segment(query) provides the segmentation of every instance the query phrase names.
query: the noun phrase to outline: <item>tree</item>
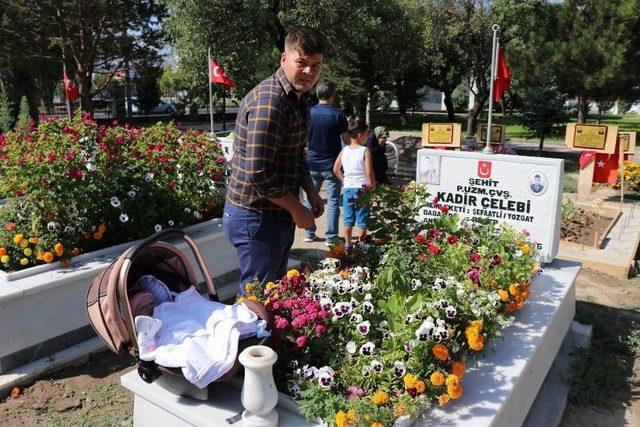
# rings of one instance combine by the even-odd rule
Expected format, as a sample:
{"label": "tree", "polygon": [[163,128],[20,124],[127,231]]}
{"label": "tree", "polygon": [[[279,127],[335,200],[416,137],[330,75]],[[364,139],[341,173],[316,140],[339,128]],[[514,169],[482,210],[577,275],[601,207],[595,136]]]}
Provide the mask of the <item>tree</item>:
{"label": "tree", "polygon": [[469,19],[474,10],[470,2],[457,0],[433,0],[425,10],[423,25],[424,36],[422,50],[422,55],[429,86],[439,90],[444,93],[444,101],[447,111],[447,120],[454,121],[455,117],[455,107],[453,97],[453,92],[469,74],[469,69],[471,65],[469,52],[473,47],[469,45],[467,30]]}
{"label": "tree", "polygon": [[578,97],[578,120],[581,124],[586,121],[590,100],[609,100],[627,97],[638,94],[638,77],[635,71],[640,65],[640,57],[638,29],[640,13],[640,3],[636,0],[613,0],[609,1],[589,0],[567,0],[561,3],[548,5],[549,11],[546,27],[549,35],[548,41],[544,47],[547,62],[552,66],[560,87],[572,97]]}
{"label": "tree", "polygon": [[10,102],[3,84],[2,86],[0,83],[0,133],[8,132],[12,129],[13,117],[12,118],[11,107]]}
{"label": "tree", "polygon": [[16,123],[16,128],[18,129],[22,128],[23,129],[28,129],[31,119],[29,111],[29,106],[28,101],[26,95],[21,98],[18,117]]}
{"label": "tree", "polygon": [[164,15],[164,9],[159,6],[155,0],[113,0],[108,2],[101,0],[88,0],[73,2],[54,0],[0,0],[0,6],[12,11],[29,40],[43,40],[50,46],[57,51],[57,55],[38,53],[39,57],[57,61],[60,64],[65,64],[71,77],[77,79],[81,100],[81,106],[84,111],[93,112],[92,97],[106,88],[106,86],[92,91],[92,79],[96,71],[108,72],[110,77],[107,82],[122,68],[127,59],[133,60],[146,54],[149,50],[160,46],[163,40],[159,24]]}
{"label": "tree", "polygon": [[545,138],[554,133],[561,132],[568,121],[568,117],[566,109],[566,105],[568,98],[566,94],[560,91],[557,85],[552,77],[546,76],[538,86],[529,88],[525,93],[521,121],[522,125],[531,132],[532,137],[540,138],[538,155],[541,155]]}
{"label": "tree", "polygon": [[153,55],[142,58],[135,63],[136,74],[133,80],[135,86],[137,98],[136,104],[145,114],[149,114],[153,108],[157,106],[160,101],[160,94],[159,79],[162,74],[162,68],[158,59]]}

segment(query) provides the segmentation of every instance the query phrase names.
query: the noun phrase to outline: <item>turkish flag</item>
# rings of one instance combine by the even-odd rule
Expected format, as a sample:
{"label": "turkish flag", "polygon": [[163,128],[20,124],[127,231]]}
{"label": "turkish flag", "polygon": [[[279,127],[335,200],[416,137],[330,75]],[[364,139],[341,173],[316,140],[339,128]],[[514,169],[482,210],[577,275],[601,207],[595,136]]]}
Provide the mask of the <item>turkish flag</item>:
{"label": "turkish flag", "polygon": [[79,98],[79,92],[77,88],[73,83],[68,77],[66,71],[64,71],[64,76],[63,76],[65,91],[66,98],[70,101],[74,101]]}
{"label": "turkish flag", "polygon": [[579,164],[580,170],[584,169],[588,164],[595,159],[596,155],[595,151],[589,150],[583,150],[581,153],[580,159],[579,160]]}
{"label": "turkish flag", "polygon": [[234,87],[233,82],[229,78],[229,77],[225,75],[223,71],[217,64],[213,59],[210,59],[209,66],[209,78],[212,83],[220,83],[224,85],[228,89]]}
{"label": "turkish flag", "polygon": [[498,102],[502,98],[503,94],[509,90],[510,84],[510,74],[506,64],[505,58],[503,53],[498,43],[497,50],[497,58],[496,71],[494,77],[494,87],[493,98],[494,102]]}
{"label": "turkish flag", "polygon": [[614,153],[616,154],[596,153],[596,161],[593,178],[593,182],[597,183],[616,184],[618,180],[619,158],[619,152]]}

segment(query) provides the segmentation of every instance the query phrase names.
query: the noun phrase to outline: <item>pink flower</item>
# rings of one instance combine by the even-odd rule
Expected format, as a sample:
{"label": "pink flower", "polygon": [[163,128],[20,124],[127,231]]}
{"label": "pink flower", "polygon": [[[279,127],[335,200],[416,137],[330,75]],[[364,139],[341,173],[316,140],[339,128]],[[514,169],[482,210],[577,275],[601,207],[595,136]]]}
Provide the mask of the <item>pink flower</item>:
{"label": "pink flower", "polygon": [[455,235],[450,235],[447,240],[449,244],[453,245],[458,242],[458,237]]}
{"label": "pink flower", "polygon": [[478,270],[474,269],[471,269],[468,273],[468,277],[473,283],[477,285],[479,281],[479,275]]}
{"label": "pink flower", "polygon": [[322,325],[316,325],[315,328],[315,332],[317,336],[320,336],[326,332],[326,326]]}
{"label": "pink flower", "polygon": [[500,255],[496,253],[496,254],[493,255],[493,261],[492,261],[494,265],[500,265],[502,261],[502,259]]}
{"label": "pink flower", "polygon": [[275,322],[276,328],[281,330],[286,328],[289,324],[288,320],[282,317],[278,316],[275,317]]}
{"label": "pink flower", "polygon": [[277,300],[275,301],[273,301],[272,306],[274,310],[280,310],[282,307],[283,306],[281,301]]}
{"label": "pink flower", "polygon": [[428,247],[429,252],[435,255],[438,255],[440,252],[440,250],[438,246],[431,244]]}
{"label": "pink flower", "polygon": [[56,161],[56,157],[54,153],[52,152],[50,152],[47,156],[47,161],[50,163],[54,163]]}
{"label": "pink flower", "polygon": [[45,160],[44,159],[40,154],[37,158],[37,162],[40,163],[41,163]]}
{"label": "pink flower", "polygon": [[425,244],[427,241],[426,237],[424,235],[420,234],[417,234],[415,238],[416,242],[423,244]]}
{"label": "pink flower", "polygon": [[478,253],[474,251],[475,252],[471,252],[470,256],[470,260],[474,263],[476,263],[480,261],[481,257]]}
{"label": "pink flower", "polygon": [[437,197],[433,197],[432,202],[431,200],[432,205],[437,205],[439,202],[439,198]]}
{"label": "pink flower", "polygon": [[295,341],[296,345],[300,348],[304,347],[307,343],[307,337],[303,335],[303,336],[298,337]]}
{"label": "pink flower", "polygon": [[430,229],[428,233],[429,233],[429,236],[433,238],[437,238],[441,235],[441,231],[439,229],[435,228],[434,229]]}
{"label": "pink flower", "polygon": [[348,399],[349,400],[354,400],[358,397],[364,396],[365,393],[362,389],[352,385],[347,390],[349,394]]}

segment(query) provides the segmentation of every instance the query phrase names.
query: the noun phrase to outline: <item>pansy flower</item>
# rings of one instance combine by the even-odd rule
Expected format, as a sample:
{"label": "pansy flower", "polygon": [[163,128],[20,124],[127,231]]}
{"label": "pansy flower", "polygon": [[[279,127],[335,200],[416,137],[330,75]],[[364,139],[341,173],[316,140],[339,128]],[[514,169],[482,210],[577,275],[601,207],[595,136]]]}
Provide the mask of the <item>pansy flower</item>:
{"label": "pansy flower", "polygon": [[400,378],[404,376],[406,372],[405,364],[401,361],[395,361],[392,370],[393,374],[396,378]]}
{"label": "pansy flower", "polygon": [[367,342],[360,347],[360,354],[364,356],[371,356],[375,348],[375,344],[371,342]]}
{"label": "pansy flower", "polygon": [[378,360],[373,360],[370,364],[372,371],[378,374],[380,374],[383,370],[383,363]]}
{"label": "pansy flower", "polygon": [[360,334],[365,335],[366,335],[369,333],[370,327],[370,322],[368,321],[363,321],[357,325],[357,330]]}

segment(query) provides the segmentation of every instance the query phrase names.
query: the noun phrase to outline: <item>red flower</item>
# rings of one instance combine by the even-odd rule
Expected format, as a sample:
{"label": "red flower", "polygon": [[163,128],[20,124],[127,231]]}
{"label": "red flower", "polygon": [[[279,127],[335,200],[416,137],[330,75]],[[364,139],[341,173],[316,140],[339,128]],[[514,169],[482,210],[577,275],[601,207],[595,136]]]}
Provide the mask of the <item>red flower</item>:
{"label": "red flower", "polygon": [[416,242],[423,244],[425,244],[427,241],[426,237],[424,235],[420,234],[417,234],[415,238]]}
{"label": "red flower", "polygon": [[447,214],[449,211],[449,207],[445,205],[441,205],[439,208],[439,210],[440,210],[442,214]]}
{"label": "red flower", "polygon": [[453,244],[457,243],[458,239],[459,238],[455,235],[450,235],[447,240],[449,244],[453,245]]}
{"label": "red flower", "polygon": [[428,247],[429,252],[430,252],[435,255],[438,255],[440,252],[440,250],[438,246],[431,244]]}
{"label": "red flower", "polygon": [[431,200],[432,205],[437,205],[439,202],[439,198],[437,197],[433,197],[432,202]]}
{"label": "red flower", "polygon": [[481,257],[477,252],[471,252],[470,256],[470,260],[474,263],[476,263],[480,261]]}

